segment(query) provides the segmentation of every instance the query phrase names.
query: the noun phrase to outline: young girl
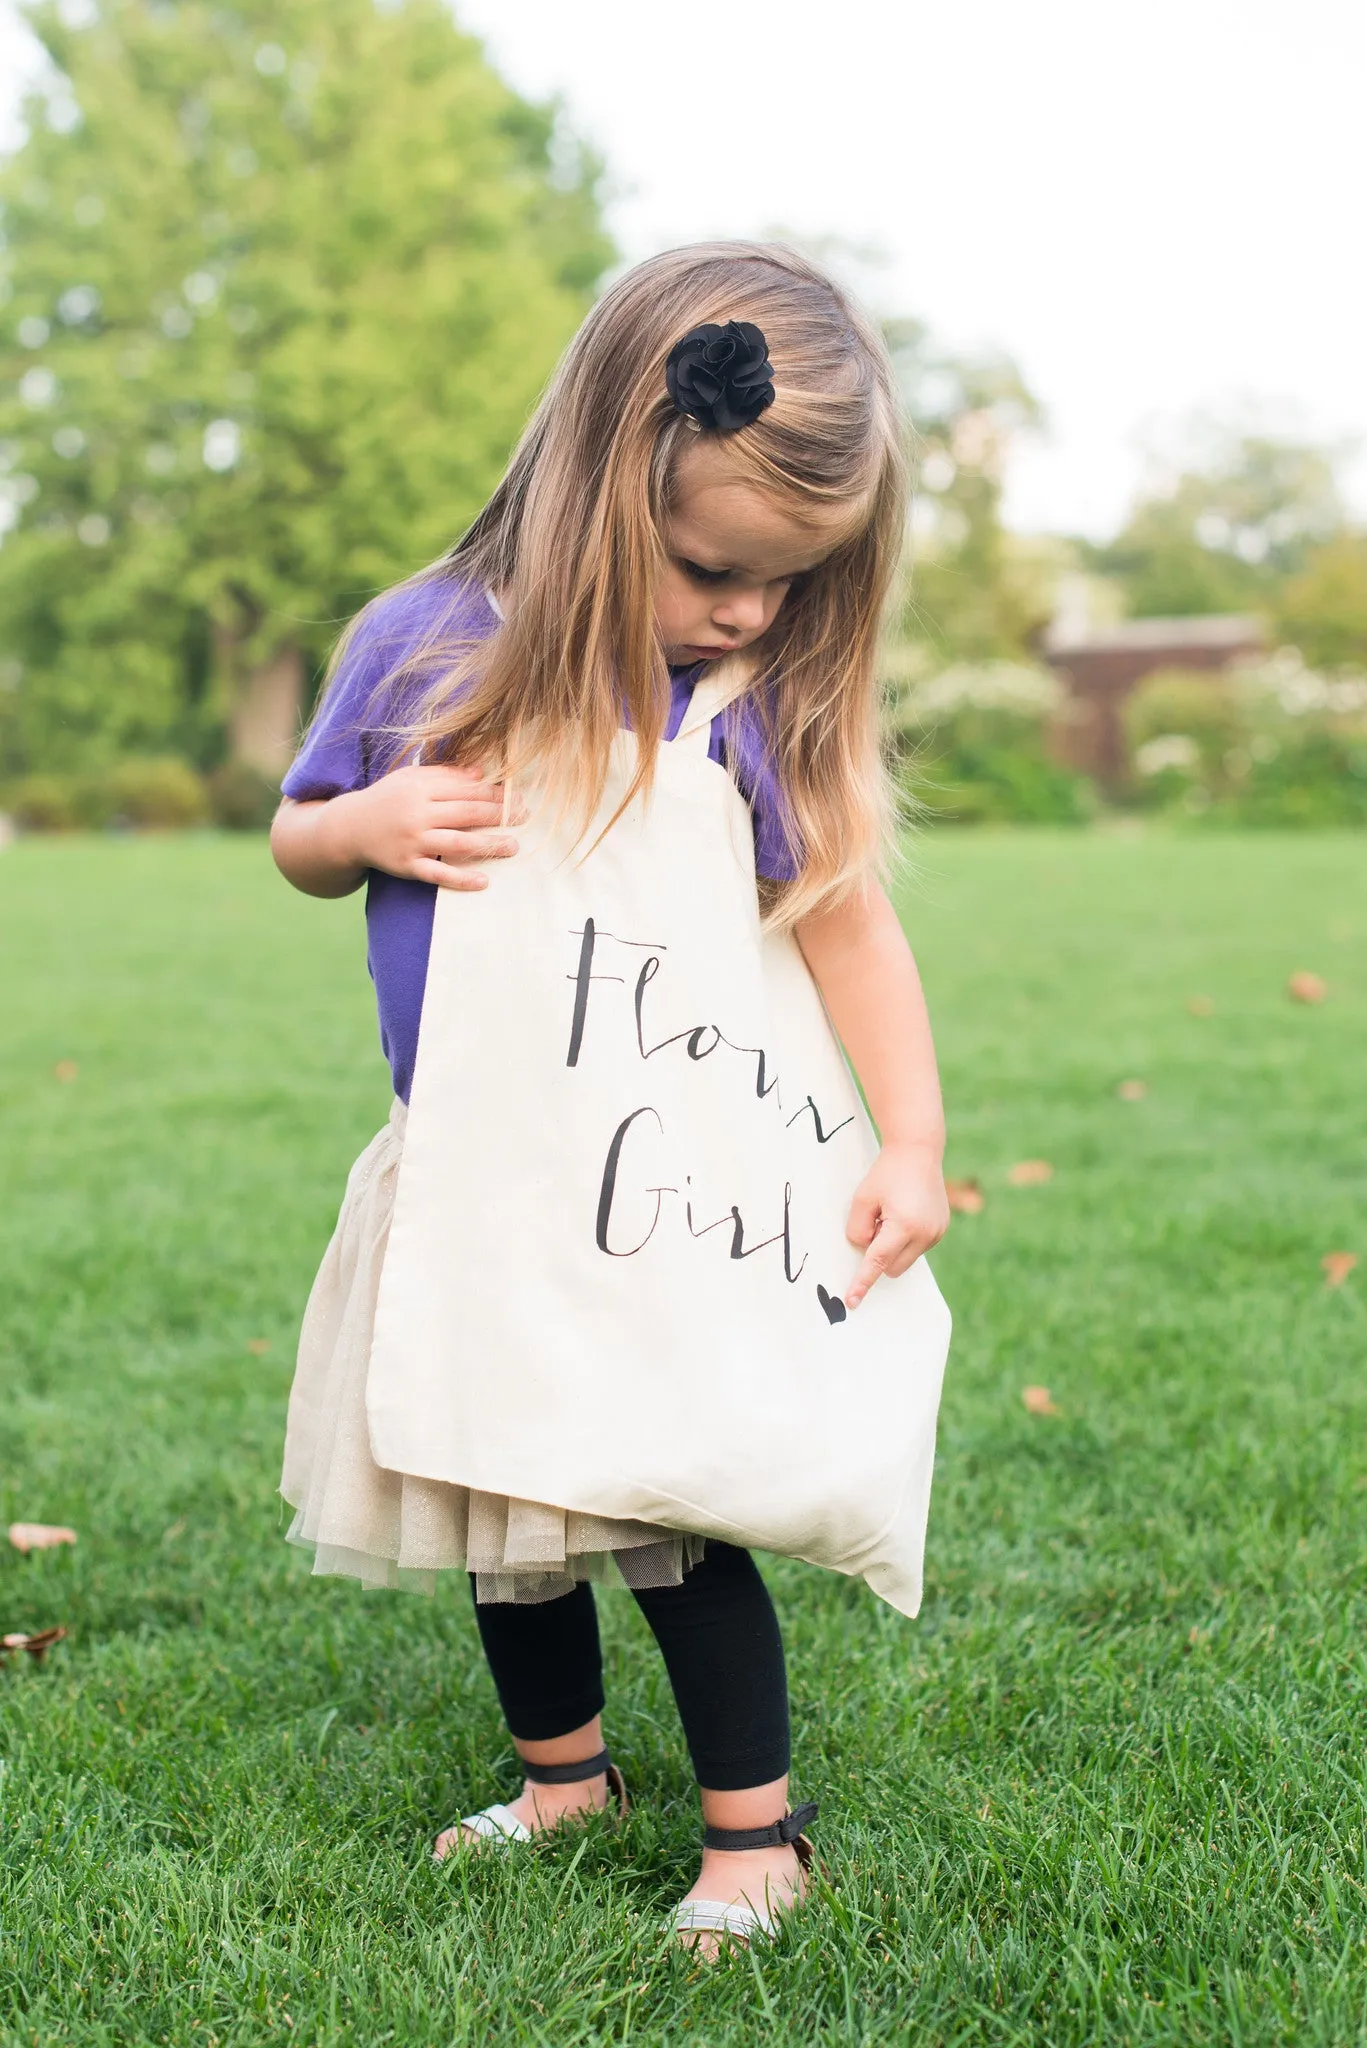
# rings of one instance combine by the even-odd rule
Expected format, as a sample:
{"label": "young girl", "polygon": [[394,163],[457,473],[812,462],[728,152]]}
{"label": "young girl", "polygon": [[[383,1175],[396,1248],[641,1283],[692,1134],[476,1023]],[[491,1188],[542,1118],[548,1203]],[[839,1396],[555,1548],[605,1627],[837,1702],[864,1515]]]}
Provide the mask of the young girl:
{"label": "young girl", "polygon": [[906,480],[892,379],[880,338],[831,281],[791,251],[737,243],[679,250],[642,264],[610,289],[577,335],[489,505],[447,558],[369,605],[346,638],[321,710],[286,781],[272,848],[290,882],[325,898],[367,886],[369,961],[397,1099],[387,1127],[360,1158],[305,1317],[281,1485],[316,1568],[386,1585],[452,1568],[470,1572],[483,1647],[526,1777],[520,1796],[444,1829],[435,1856],[515,1843],[626,1795],[602,1742],[604,1700],[592,1582],[611,1568],[628,1583],[663,1651],[702,1794],[701,1875],[673,1918],[688,1939],[747,1938],[803,1895],[812,1805],[788,1812],[789,1724],[782,1640],[749,1543],[860,1574],[898,1608],[915,1613],[948,1317],[921,1255],[947,1228],[941,1105],[920,981],[878,873],[889,814],[878,747],[874,659],[879,617],[903,537]]}

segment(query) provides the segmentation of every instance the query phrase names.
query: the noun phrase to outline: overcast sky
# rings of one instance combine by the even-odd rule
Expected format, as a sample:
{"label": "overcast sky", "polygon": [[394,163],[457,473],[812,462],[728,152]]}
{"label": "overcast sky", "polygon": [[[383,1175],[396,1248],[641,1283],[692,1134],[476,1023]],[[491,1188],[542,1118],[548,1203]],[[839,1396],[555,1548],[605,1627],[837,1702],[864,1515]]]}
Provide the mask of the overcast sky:
{"label": "overcast sky", "polygon": [[[514,85],[539,97],[555,94],[611,166],[611,225],[631,258],[688,238],[773,229],[878,246],[887,262],[868,276],[881,311],[917,314],[955,345],[997,344],[1016,355],[1050,415],[1050,438],[1016,455],[1009,504],[1018,525],[1102,532],[1118,520],[1141,469],[1141,445],[1195,409],[1261,407],[1284,426],[1367,441],[1367,286],[1363,280],[1367,7],[1364,0],[932,0],[791,0],[722,8],[647,0],[458,0],[457,11]],[[11,0],[0,0],[0,70],[13,68],[20,46]],[[1354,502],[1367,513],[1367,458],[1352,470]]]}

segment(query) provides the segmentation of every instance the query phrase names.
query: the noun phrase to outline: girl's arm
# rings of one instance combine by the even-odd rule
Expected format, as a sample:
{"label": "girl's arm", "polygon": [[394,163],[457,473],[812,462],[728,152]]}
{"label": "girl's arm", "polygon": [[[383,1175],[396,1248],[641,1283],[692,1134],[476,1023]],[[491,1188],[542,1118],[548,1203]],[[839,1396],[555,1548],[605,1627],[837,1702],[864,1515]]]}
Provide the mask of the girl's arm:
{"label": "girl's arm", "polygon": [[512,855],[518,845],[505,828],[526,816],[519,802],[505,818],[503,785],[487,782],[476,770],[449,766],[410,765],[393,771],[369,786],[322,800],[282,802],[271,829],[271,850],[279,870],[300,891],[323,898],[341,897],[359,888],[369,868],[458,891],[485,888],[488,877],[475,863]]}
{"label": "girl's arm", "polygon": [[900,1275],[944,1235],[950,1219],[941,1166],[946,1133],[934,1050],[924,997],[914,960],[887,893],[872,883],[861,896],[801,921],[795,935],[862,1087],[881,1139],[880,1155],[855,1194],[846,1235],[866,1255],[844,1300],[854,1309],[880,1274]]}

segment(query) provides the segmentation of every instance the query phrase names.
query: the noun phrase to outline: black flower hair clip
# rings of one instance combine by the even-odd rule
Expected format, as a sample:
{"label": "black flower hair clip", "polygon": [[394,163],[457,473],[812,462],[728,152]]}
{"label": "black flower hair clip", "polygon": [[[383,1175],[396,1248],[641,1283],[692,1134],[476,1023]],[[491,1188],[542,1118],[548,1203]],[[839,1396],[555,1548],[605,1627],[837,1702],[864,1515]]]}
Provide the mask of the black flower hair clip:
{"label": "black flower hair clip", "polygon": [[774,400],[773,368],[767,357],[767,342],[759,327],[749,322],[730,321],[724,325],[705,323],[692,330],[673,347],[665,365],[668,394],[678,409],[703,427],[730,434],[754,422]]}

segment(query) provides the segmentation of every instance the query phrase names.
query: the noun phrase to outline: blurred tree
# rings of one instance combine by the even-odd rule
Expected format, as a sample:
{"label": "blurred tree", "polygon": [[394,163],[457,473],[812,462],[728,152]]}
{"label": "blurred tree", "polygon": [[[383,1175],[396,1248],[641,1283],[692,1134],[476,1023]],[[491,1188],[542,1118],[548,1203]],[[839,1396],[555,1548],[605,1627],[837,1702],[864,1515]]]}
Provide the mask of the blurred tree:
{"label": "blurred tree", "polygon": [[1001,500],[1004,468],[1014,437],[1039,423],[1040,409],[1016,366],[1005,356],[960,357],[935,346],[921,322],[894,319],[884,329],[916,432],[916,487],[910,572],[899,626],[904,647],[939,666],[946,658],[979,659],[1018,654],[1051,611],[1050,574],[1040,574],[1039,551],[1022,546],[1002,527]]}
{"label": "blurred tree", "polygon": [[27,106],[28,137],[0,173],[5,245],[0,260],[5,382],[0,387],[0,516],[12,526],[0,550],[0,736],[6,771],[175,745],[208,763],[223,751],[278,771],[295,733],[307,675],[343,618],[372,592],[440,552],[476,512],[609,255],[595,200],[596,169],[546,112],[516,98],[436,0],[70,0],[40,0],[27,11],[54,69]]}
{"label": "blurred tree", "polygon": [[1131,616],[1175,616],[1266,609],[1282,579],[1302,566],[1310,549],[1337,531],[1345,516],[1335,477],[1335,451],[1207,422],[1193,431],[1194,446],[1182,465],[1173,465],[1136,504],[1124,529],[1111,544],[1090,551],[1092,566],[1122,584]]}
{"label": "blurred tree", "polygon": [[1299,648],[1312,667],[1336,668],[1345,667],[1367,668],[1367,534],[1344,532],[1311,552],[1301,573],[1287,580],[1277,602],[1277,624],[1282,637]]}

